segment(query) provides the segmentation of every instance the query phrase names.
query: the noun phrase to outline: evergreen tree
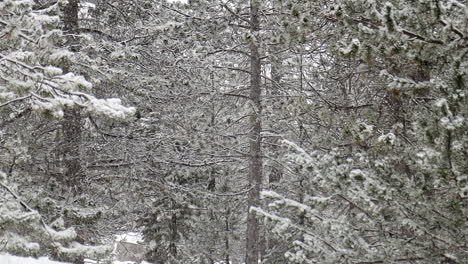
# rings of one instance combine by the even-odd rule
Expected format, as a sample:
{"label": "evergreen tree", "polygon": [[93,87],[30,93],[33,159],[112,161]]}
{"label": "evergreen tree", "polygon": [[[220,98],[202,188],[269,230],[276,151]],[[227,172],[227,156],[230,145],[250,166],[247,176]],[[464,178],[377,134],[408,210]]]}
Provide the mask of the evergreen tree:
{"label": "evergreen tree", "polygon": [[[74,53],[79,36],[76,31],[71,32],[70,26],[66,20],[72,12],[76,19],[78,9],[77,2],[72,3],[59,1],[42,3],[34,1],[2,1],[1,6],[1,22],[2,38],[0,43],[1,55],[1,95],[0,102],[2,118],[1,129],[1,147],[5,150],[2,155],[0,166],[5,173],[2,178],[2,202],[0,206],[2,213],[2,241],[7,241],[3,250],[24,255],[47,255],[80,263],[85,255],[92,255],[97,248],[84,246],[75,242],[84,240],[73,228],[67,229],[71,224],[78,225],[71,218],[78,215],[70,195],[62,190],[73,191],[76,184],[70,168],[81,162],[80,151],[68,151],[65,147],[65,160],[59,153],[56,157],[48,144],[60,135],[57,120],[64,118],[68,121],[67,110],[73,108],[90,115],[99,115],[120,119],[133,115],[134,109],[124,107],[118,99],[100,99],[91,95],[93,85],[74,66],[78,60]],[[79,123],[70,123],[69,131],[75,133],[82,127]],[[66,163],[67,170],[61,170],[56,161]],[[81,144],[78,140],[72,144]]]}
{"label": "evergreen tree", "polygon": [[[347,148],[336,148],[326,152],[304,148],[288,140],[286,145],[296,153],[289,155],[289,162],[297,166],[310,180],[308,195],[303,200],[294,200],[274,192],[264,192],[264,198],[270,201],[270,211],[258,210],[268,219],[276,223],[276,233],[293,243],[293,248],[287,255],[292,263],[336,263],[340,262],[363,263],[406,262],[427,263],[462,263],[467,258],[463,243],[466,239],[466,164],[465,144],[466,140],[466,103],[463,95],[466,88],[466,4],[458,1],[413,2],[409,1],[341,1],[339,5],[333,7],[329,19],[341,23],[337,29],[341,30],[345,44],[339,52],[358,61],[357,71],[376,78],[373,85],[383,99],[376,115],[368,114],[361,116],[354,125],[349,125],[343,138],[353,140]],[[286,208],[295,208],[299,219],[292,218],[287,212]]]}

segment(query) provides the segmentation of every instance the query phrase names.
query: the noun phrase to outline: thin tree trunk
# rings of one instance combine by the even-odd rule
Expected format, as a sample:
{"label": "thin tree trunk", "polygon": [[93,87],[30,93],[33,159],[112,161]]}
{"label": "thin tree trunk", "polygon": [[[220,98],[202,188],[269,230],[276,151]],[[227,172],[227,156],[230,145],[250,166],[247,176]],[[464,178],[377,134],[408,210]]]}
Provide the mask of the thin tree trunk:
{"label": "thin tree trunk", "polygon": [[[281,83],[283,74],[282,73],[282,58],[276,57],[281,55],[277,54],[279,55],[272,56],[270,63],[271,67],[271,85],[270,89],[271,91],[269,95],[273,96],[278,96],[278,99],[281,94]],[[274,184],[279,182],[283,175],[283,171],[281,166],[273,165],[270,172],[268,176],[268,184],[267,188],[272,189]],[[279,139],[278,137],[273,137],[268,140],[269,141],[270,149],[268,150],[270,154],[276,155],[278,151]],[[273,111],[278,112],[278,113],[282,111],[281,106],[278,104],[274,103],[272,107],[273,107]],[[268,128],[274,131],[278,131],[274,124],[276,123],[276,119],[272,120],[273,124],[270,123],[271,127]],[[273,53],[279,52],[279,49],[273,47]],[[281,98],[277,100],[282,100]]]}
{"label": "thin tree trunk", "polygon": [[226,212],[225,219],[225,260],[226,264],[229,264],[230,262],[230,246],[229,239],[230,239],[229,235],[230,229],[229,220],[229,216],[231,212],[229,208],[228,208]]}
{"label": "thin tree trunk", "polygon": [[177,247],[176,243],[177,239],[177,232],[178,234],[177,227],[177,217],[176,213],[173,213],[171,219],[170,227],[171,233],[171,235],[169,249],[170,256],[175,259],[176,257],[177,259]]}
{"label": "thin tree trunk", "polygon": [[250,208],[259,206],[262,181],[261,131],[261,114],[262,110],[261,103],[261,64],[256,34],[259,30],[259,1],[253,0],[251,2],[251,18],[250,16],[252,38],[250,44],[250,57],[251,55],[250,68],[251,73],[250,82],[250,97],[252,110],[250,118],[251,131],[249,137],[250,142],[249,165],[249,182],[251,189],[248,195],[248,210],[246,240],[246,264],[258,264],[259,256],[259,232],[258,221],[255,212]]}

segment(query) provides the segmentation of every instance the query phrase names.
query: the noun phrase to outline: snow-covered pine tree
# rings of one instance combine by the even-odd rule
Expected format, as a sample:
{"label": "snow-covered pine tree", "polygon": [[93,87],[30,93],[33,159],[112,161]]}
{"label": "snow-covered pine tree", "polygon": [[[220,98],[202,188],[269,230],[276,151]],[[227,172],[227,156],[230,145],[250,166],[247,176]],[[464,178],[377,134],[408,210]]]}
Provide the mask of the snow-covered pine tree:
{"label": "snow-covered pine tree", "polygon": [[[319,150],[305,149],[290,141],[283,142],[291,151],[288,162],[297,166],[309,179],[309,191],[302,202],[274,192],[263,192],[264,198],[270,202],[268,209],[257,209],[269,221],[275,222],[278,236],[291,241],[293,247],[287,255],[292,263],[383,263],[387,262],[442,263],[463,263],[466,259],[467,201],[466,197],[467,175],[466,83],[467,69],[467,7],[464,1],[403,1],[340,1],[327,17],[338,24],[336,29],[343,37],[342,55],[359,60],[357,70],[374,76],[374,89],[381,89],[380,96],[384,95],[377,115],[364,115],[346,130],[342,130],[353,143],[325,152]],[[294,208],[302,221],[287,215]]]}
{"label": "snow-covered pine tree", "polygon": [[[246,184],[245,173],[245,160],[250,158],[246,151],[249,141],[244,131],[248,131],[250,125],[246,122],[251,114],[248,105],[250,100],[246,89],[250,71],[249,64],[249,44],[252,36],[249,32],[249,3],[245,1],[226,4],[220,2],[198,1],[188,6],[171,6],[167,8],[176,14],[178,21],[185,23],[170,24],[161,36],[166,36],[153,42],[161,49],[174,51],[163,56],[171,56],[191,52],[189,56],[171,59],[179,62],[175,65],[181,68],[189,66],[196,60],[191,72],[197,69],[198,79],[191,76],[189,86],[178,87],[177,81],[167,76],[166,80],[172,85],[167,92],[160,88],[156,93],[151,90],[147,97],[156,97],[155,103],[167,97],[175,100],[178,105],[162,108],[162,124],[178,124],[169,127],[176,140],[186,139],[183,145],[177,144],[174,155],[171,149],[171,137],[167,138],[168,143],[159,144],[151,158],[166,167],[161,161],[168,161],[178,166],[167,178],[178,190],[194,190],[190,198],[184,200],[197,200],[197,196],[204,195],[192,180],[195,175],[210,175],[190,166],[216,161],[215,157],[229,157],[228,163],[221,163],[224,174],[213,173],[217,184],[226,177],[237,179],[238,183]],[[307,80],[301,83],[302,74],[309,71],[305,65],[315,65],[318,58],[311,58],[315,50],[320,54],[323,43],[314,38],[315,34],[308,34],[320,29],[320,24],[314,22],[314,28],[310,30],[307,26],[319,6],[310,4],[304,5],[286,3],[277,10],[272,9],[273,3],[262,2],[259,16],[264,29],[256,33],[262,60],[261,64],[262,107],[268,110],[260,117],[264,121],[268,119],[267,127],[263,129],[262,140],[287,134],[292,137],[298,132],[306,134],[296,120],[311,112],[311,107],[306,104],[307,98],[322,100],[313,87],[319,82],[310,83],[311,73],[307,72]],[[288,59],[284,67],[292,73],[287,74],[288,83],[281,87],[271,83],[267,65],[282,52]],[[274,258],[272,252],[278,256],[287,246],[284,242],[268,246],[265,238],[259,245],[254,255],[263,250],[261,258]],[[184,251],[203,252],[203,258],[216,259],[216,254],[204,251],[209,245],[193,243],[185,247]],[[150,219],[145,218],[149,238],[158,236],[152,229]],[[192,232],[189,241],[200,241],[205,235],[201,232]],[[268,169],[281,163],[272,155],[268,155],[269,162]],[[211,158],[188,163],[193,157],[201,158],[208,154]],[[219,206],[202,204],[202,208],[213,209]],[[305,14],[298,13],[302,6],[310,11]],[[300,64],[296,57],[304,56],[304,64]],[[171,109],[177,113],[187,113],[183,116],[170,114]],[[281,183],[294,183],[292,176]],[[189,94],[192,100],[188,102],[182,94]],[[151,126],[161,123],[152,118],[147,121],[153,120]],[[178,253],[177,260],[183,261],[183,255]],[[283,52],[292,46],[296,48],[290,52]],[[297,89],[298,83],[303,85],[305,89]],[[180,36],[184,39],[184,43],[178,43]],[[165,230],[161,235],[167,236],[169,230]],[[196,99],[203,104],[193,104]],[[192,225],[196,226],[201,224],[194,221]],[[156,129],[162,133],[160,124]],[[303,28],[302,32],[297,32],[297,28]],[[223,231],[215,227],[210,230]],[[304,52],[301,48],[313,50]],[[154,212],[162,209],[155,207]],[[274,14],[269,17],[262,14]],[[170,223],[169,218],[163,223]],[[159,50],[153,47],[152,52]],[[268,146],[263,150],[271,150]],[[198,244],[200,250],[195,250]],[[270,246],[276,247],[271,251]],[[156,77],[151,81],[158,81]],[[185,109],[181,108],[181,101]],[[276,30],[278,24],[282,25]],[[195,92],[190,88],[196,88]]]}
{"label": "snow-covered pine tree", "polygon": [[0,212],[0,241],[1,251],[20,256],[48,256],[62,260],[71,261],[74,263],[82,263],[85,257],[101,258],[110,253],[111,248],[104,246],[88,246],[78,243],[79,238],[74,228],[70,227],[66,228],[63,222],[60,218],[49,224],[46,222],[44,217],[35,209],[30,207],[16,191],[18,188],[8,181],[9,176],[5,172],[0,172],[0,197],[1,201]]}
{"label": "snow-covered pine tree", "polygon": [[[228,258],[239,246],[239,239],[234,239],[230,232],[224,232],[227,222],[228,230],[234,230],[239,217],[235,211],[227,211],[219,204],[221,199],[209,192],[223,192],[223,178],[235,173],[240,169],[234,166],[221,167],[238,159],[228,145],[217,143],[237,140],[232,134],[244,129],[233,128],[228,132],[223,128],[233,120],[238,120],[242,114],[232,110],[237,103],[233,95],[221,104],[217,90],[230,73],[215,73],[212,67],[215,56],[203,61],[210,39],[200,34],[194,35],[192,31],[195,27],[198,33],[219,28],[218,21],[207,23],[211,18],[194,19],[191,8],[178,4],[146,2],[135,6],[135,1],[96,1],[91,13],[94,18],[84,25],[94,37],[95,43],[84,45],[82,51],[90,52],[102,62],[112,66],[112,81],[102,81],[102,85],[95,87],[101,92],[121,93],[132,102],[138,103],[140,119],[122,126],[106,120],[93,120],[97,131],[89,140],[89,151],[94,158],[90,162],[87,173],[91,188],[101,195],[112,208],[104,217],[119,216],[111,225],[120,228],[135,228],[133,220],[138,216],[144,224],[146,239],[152,245],[149,255],[154,260],[168,260],[187,262],[202,259],[208,261]],[[228,243],[218,244],[210,236],[222,237]],[[221,198],[226,202],[239,199],[235,196]],[[211,218],[219,219],[226,216],[227,220],[204,221]],[[233,187],[233,192],[245,187],[241,185]],[[219,15],[215,10],[209,10],[211,16]]]}
{"label": "snow-covered pine tree", "polygon": [[[36,210],[48,203],[40,197],[45,189],[44,182],[36,177],[45,171],[49,164],[47,159],[40,164],[33,162],[38,157],[31,158],[31,154],[45,155],[45,150],[41,153],[29,148],[29,143],[36,142],[38,138],[32,139],[32,135],[45,135],[33,130],[40,122],[44,124],[36,127],[46,132],[54,130],[55,120],[63,118],[64,108],[75,107],[87,114],[120,119],[133,115],[135,109],[122,106],[120,99],[99,99],[91,95],[93,85],[84,77],[72,71],[77,57],[64,46],[67,40],[62,31],[61,9],[68,1],[60,1],[41,3],[34,1],[3,1],[0,5],[1,52],[0,69],[0,110],[3,117],[1,125],[1,147],[6,151],[2,151],[0,167],[3,171],[1,200],[2,220],[1,240],[5,242],[2,249],[13,253],[27,255],[51,255],[56,258],[82,261],[82,257],[97,248],[88,248],[74,242],[77,238],[75,232],[63,226],[62,212],[58,215],[49,215],[42,217]],[[32,205],[24,203],[27,199]],[[67,231],[57,233],[60,229]]]}
{"label": "snow-covered pine tree", "polygon": [[[172,5],[162,5],[160,9],[171,15],[162,21],[153,21],[153,34],[161,36],[151,42],[151,48],[143,51],[154,59],[143,61],[152,72],[148,80],[149,86],[139,88],[139,94],[151,100],[145,100],[142,123],[147,131],[158,131],[145,139],[151,142],[158,142],[152,150],[147,152],[150,170],[164,172],[159,174],[152,173],[151,177],[165,185],[168,190],[163,194],[156,189],[146,191],[153,194],[153,204],[148,210],[152,213],[143,217],[146,237],[153,245],[151,253],[153,259],[171,259],[175,263],[200,261],[209,262],[232,258],[235,250],[239,248],[239,238],[234,238],[231,231],[238,221],[238,211],[226,211],[226,206],[241,210],[237,197],[219,197],[211,193],[235,192],[244,189],[244,183],[231,187],[232,179],[240,174],[242,158],[235,151],[245,145],[231,147],[235,142],[239,142],[240,121],[244,113],[235,110],[241,103],[236,95],[235,81],[240,80],[239,74],[224,71],[224,61],[231,65],[230,59],[222,60],[217,50],[232,38],[229,34],[222,7],[201,1],[190,6]],[[215,242],[214,237],[224,240],[222,244]],[[177,218],[177,226],[171,223],[172,218]],[[170,245],[178,250],[169,251]],[[156,223],[160,223],[158,230],[155,230]],[[171,233],[178,232],[173,236],[167,236]],[[234,54],[225,58],[235,58]]]}
{"label": "snow-covered pine tree", "polygon": [[63,117],[63,106],[75,105],[88,112],[116,118],[123,118],[133,113],[133,109],[122,106],[119,99],[99,99],[89,94],[92,86],[84,77],[71,72],[63,73],[62,67],[66,67],[73,62],[73,53],[61,47],[65,40],[61,30],[59,10],[60,1],[45,7],[35,5],[33,1],[3,1],[2,6],[2,38],[1,42],[2,52],[2,101],[1,108],[8,107],[17,114],[20,106],[28,105],[32,110],[56,117]]}

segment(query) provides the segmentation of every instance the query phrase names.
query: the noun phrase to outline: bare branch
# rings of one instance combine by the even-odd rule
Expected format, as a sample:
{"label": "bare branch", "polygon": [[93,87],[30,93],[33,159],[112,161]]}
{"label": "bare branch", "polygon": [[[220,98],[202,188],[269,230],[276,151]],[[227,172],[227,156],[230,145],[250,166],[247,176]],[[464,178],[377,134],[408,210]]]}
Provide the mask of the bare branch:
{"label": "bare branch", "polygon": [[12,195],[20,204],[23,208],[30,212],[35,212],[35,210],[34,210],[30,207],[23,201],[22,200],[17,194],[6,185],[4,183],[0,182],[0,186],[2,187]]}
{"label": "bare branch", "polygon": [[[391,261],[393,262],[408,262],[421,261],[425,260],[425,258],[419,257],[414,257],[410,258],[405,258],[395,259]],[[379,260],[375,261],[365,261],[357,262],[354,264],[376,264],[385,263],[387,262],[382,260]]]}
{"label": "bare branch", "polygon": [[30,95],[26,95],[28,96],[20,97],[16,98],[1,104],[0,103],[0,108],[16,102],[22,101],[30,98],[32,96]]}
{"label": "bare branch", "polygon": [[192,16],[188,14],[182,12],[169,6],[163,4],[162,7],[163,7],[179,14],[186,17],[198,20],[205,20],[203,19],[198,17]]}
{"label": "bare branch", "polygon": [[[228,7],[226,3],[223,3],[221,6],[225,8],[226,10],[237,18],[243,21],[249,23],[247,24],[251,25],[251,21],[248,19],[243,17],[236,13],[231,9]],[[247,28],[251,28],[249,27],[244,27]]]}

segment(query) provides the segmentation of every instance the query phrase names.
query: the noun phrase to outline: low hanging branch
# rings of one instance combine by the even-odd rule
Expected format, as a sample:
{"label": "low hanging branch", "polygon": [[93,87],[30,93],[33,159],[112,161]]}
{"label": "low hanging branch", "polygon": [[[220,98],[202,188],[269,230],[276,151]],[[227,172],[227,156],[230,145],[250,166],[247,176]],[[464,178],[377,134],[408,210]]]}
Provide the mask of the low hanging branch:
{"label": "low hanging branch", "polygon": [[[16,199],[23,208],[29,212],[33,213],[37,213],[39,215],[40,223],[48,237],[49,241],[55,246],[57,246],[55,242],[54,240],[53,242],[53,236],[51,233],[50,228],[46,223],[43,218],[41,214],[40,214],[35,210],[33,209],[21,199],[19,195],[17,194],[10,188],[6,185],[4,183],[0,182],[0,186],[2,187]],[[6,243],[5,246],[3,247],[6,247]],[[1,248],[0,251],[1,253]]]}
{"label": "low hanging branch", "polygon": [[4,183],[0,182],[0,186],[2,187],[12,195],[20,204],[23,208],[30,212],[35,212],[35,210],[34,210],[30,207],[23,201],[21,199],[13,190],[6,185]]}
{"label": "low hanging branch", "polygon": [[[37,211],[33,209],[20,198],[19,195],[18,195],[6,185],[4,183],[0,182],[0,186],[2,187],[14,197],[19,203],[23,208],[29,212],[37,212]],[[42,217],[39,214],[41,223],[47,232],[48,232],[47,225],[44,221]]]}
{"label": "low hanging branch", "polygon": [[[425,258],[419,257],[414,257],[410,258],[403,258],[391,260],[394,262],[408,262],[421,261],[425,260]],[[357,264],[376,264],[385,263],[387,262],[382,260],[379,260],[375,261],[367,261],[354,263]]]}

